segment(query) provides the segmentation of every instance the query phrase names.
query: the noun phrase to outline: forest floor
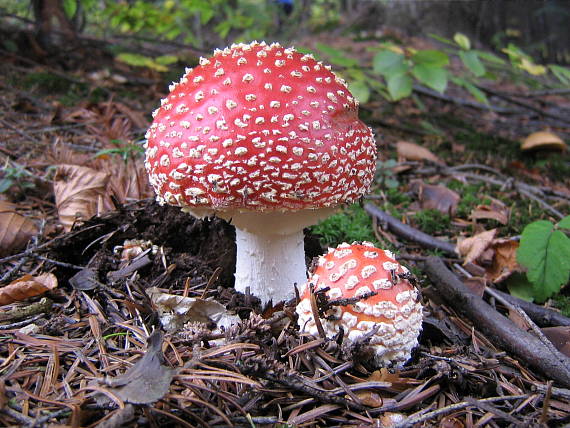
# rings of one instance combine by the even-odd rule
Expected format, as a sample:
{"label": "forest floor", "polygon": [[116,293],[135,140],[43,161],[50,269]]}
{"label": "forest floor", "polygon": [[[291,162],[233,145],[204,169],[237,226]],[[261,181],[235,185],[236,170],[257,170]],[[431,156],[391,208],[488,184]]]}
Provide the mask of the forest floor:
{"label": "forest floor", "polygon": [[[368,240],[395,251],[419,278],[424,306],[424,324],[419,346],[403,369],[373,367],[359,349],[348,349],[333,340],[299,334],[293,302],[262,309],[255,298],[234,292],[235,245],[233,228],[220,219],[197,220],[173,207],[156,205],[143,168],[141,143],[153,110],[166,91],[165,79],[176,80],[179,70],[162,74],[103,58],[69,69],[3,51],[0,63],[0,156],[3,167],[1,184],[0,288],[0,424],[7,426],[191,426],[195,427],[330,426],[554,426],[570,422],[570,375],[548,338],[569,356],[570,319],[558,309],[568,302],[568,288],[542,306],[509,299],[507,279],[523,275],[513,256],[525,224],[537,219],[557,220],[570,213],[570,157],[567,151],[523,153],[519,142],[532,132],[546,130],[570,140],[570,99],[568,93],[539,93],[508,82],[489,86],[491,107],[473,106],[467,94],[457,90],[442,96],[420,92],[398,103],[375,99],[361,106],[361,116],[376,133],[381,167],[371,196],[306,232],[307,261],[324,253],[327,246],[353,240]],[[454,244],[473,237],[480,247],[457,252]],[[179,328],[166,334],[153,333],[167,318]],[[213,320],[222,318],[236,321],[231,327],[219,328]]]}

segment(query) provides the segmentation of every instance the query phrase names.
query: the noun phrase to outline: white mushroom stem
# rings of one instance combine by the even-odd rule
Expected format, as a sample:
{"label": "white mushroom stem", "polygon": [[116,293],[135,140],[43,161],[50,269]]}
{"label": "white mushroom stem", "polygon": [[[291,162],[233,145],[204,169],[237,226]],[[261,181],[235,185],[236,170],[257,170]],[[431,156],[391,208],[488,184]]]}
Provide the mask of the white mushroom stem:
{"label": "white mushroom stem", "polygon": [[304,248],[304,235],[302,230],[290,234],[260,233],[252,233],[236,228],[236,234],[237,254],[235,280],[235,289],[243,293],[249,288],[251,294],[260,298],[263,304],[272,300],[274,304],[294,297],[294,285],[300,286],[305,283],[307,279]]}
{"label": "white mushroom stem", "polygon": [[307,279],[305,260],[303,229],[333,214],[337,208],[308,209],[286,212],[281,211],[269,212],[241,211],[237,210],[215,211],[205,208],[186,208],[184,209],[200,219],[214,214],[232,223],[236,228],[237,261],[236,262],[235,289],[244,293],[249,286],[250,294],[260,298],[263,305],[270,301],[274,304],[295,297],[294,287],[296,283],[299,288]]}

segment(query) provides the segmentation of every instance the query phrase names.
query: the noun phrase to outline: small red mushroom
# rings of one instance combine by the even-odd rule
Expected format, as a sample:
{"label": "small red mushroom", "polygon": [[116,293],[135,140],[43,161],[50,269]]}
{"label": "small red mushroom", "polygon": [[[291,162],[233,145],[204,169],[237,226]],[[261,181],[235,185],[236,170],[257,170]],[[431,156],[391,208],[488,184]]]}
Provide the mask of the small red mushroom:
{"label": "small red mushroom", "polygon": [[372,132],[358,117],[358,104],[347,88],[346,83],[313,57],[279,45],[254,42],[217,50],[210,59],[202,59],[196,68],[187,70],[180,82],[171,85],[170,92],[154,115],[154,120],[147,134],[146,168],[159,202],[178,205],[197,217],[216,215],[232,222],[236,227],[237,252],[236,289],[243,292],[248,288],[265,303],[271,300],[276,303],[294,296],[294,285],[306,282],[306,271],[302,229],[330,215],[338,205],[355,202],[368,191],[375,172],[376,148]]}
{"label": "small red mushroom", "polygon": [[327,338],[336,335],[342,329],[348,341],[353,342],[367,334],[371,335],[370,344],[375,353],[375,363],[379,366],[393,365],[401,366],[410,358],[412,349],[417,346],[422,324],[422,310],[418,290],[409,280],[409,271],[398,263],[391,252],[376,248],[370,243],[364,242],[360,244],[342,244],[319,258],[318,265],[301,291],[301,299],[296,309],[299,316],[298,322],[302,330],[316,336],[318,332],[311,303],[311,294],[308,284],[312,284],[315,291],[328,289],[325,293],[329,300],[342,299],[363,298],[345,306],[331,305],[323,319],[319,318]]}

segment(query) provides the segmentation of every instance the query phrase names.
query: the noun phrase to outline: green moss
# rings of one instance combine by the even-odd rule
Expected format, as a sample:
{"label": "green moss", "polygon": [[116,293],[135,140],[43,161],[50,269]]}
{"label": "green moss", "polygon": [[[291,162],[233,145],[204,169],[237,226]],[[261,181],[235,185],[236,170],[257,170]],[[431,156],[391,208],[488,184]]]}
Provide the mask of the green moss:
{"label": "green moss", "polygon": [[440,211],[434,209],[420,210],[413,216],[413,220],[417,228],[430,235],[435,235],[449,231],[451,219],[449,215],[441,213]]}
{"label": "green moss", "polygon": [[560,294],[553,296],[552,300],[556,308],[560,309],[561,313],[567,317],[570,317],[570,296],[567,296]]}
{"label": "green moss", "polygon": [[22,86],[26,89],[38,89],[43,92],[50,93],[64,93],[70,91],[74,84],[70,81],[54,74],[46,72],[33,72],[35,73],[30,73],[24,76],[21,82]]}
{"label": "green moss", "polygon": [[334,247],[343,242],[351,243],[355,241],[368,241],[377,244],[378,242],[374,234],[372,224],[372,219],[361,206],[357,204],[352,205],[344,208],[338,213],[333,215],[311,228],[312,233],[321,236],[321,244],[325,246]]}
{"label": "green moss", "polygon": [[484,186],[482,183],[469,184],[465,184],[459,181],[453,180],[446,186],[451,190],[453,190],[459,194],[461,198],[456,209],[456,216],[462,218],[467,219],[474,208],[481,203],[481,199],[480,192]]}

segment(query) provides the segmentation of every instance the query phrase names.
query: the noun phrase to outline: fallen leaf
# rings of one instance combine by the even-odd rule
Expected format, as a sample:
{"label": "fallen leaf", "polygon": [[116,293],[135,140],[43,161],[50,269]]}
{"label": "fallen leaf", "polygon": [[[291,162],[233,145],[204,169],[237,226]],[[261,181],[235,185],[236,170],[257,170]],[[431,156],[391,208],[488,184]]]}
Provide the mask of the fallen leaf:
{"label": "fallen leaf", "polygon": [[118,111],[128,117],[133,124],[140,129],[145,129],[149,127],[149,123],[145,116],[139,111],[132,110],[131,108],[122,103],[115,101],[114,106]]}
{"label": "fallen leaf", "polygon": [[446,214],[452,215],[455,213],[460,197],[457,193],[441,185],[434,185],[425,183],[419,180],[411,181],[410,189],[417,194],[420,202],[421,209],[434,209]]}
{"label": "fallen leaf", "polygon": [[86,167],[74,165],[58,165],[54,179],[54,190],[59,219],[66,231],[70,231],[74,223],[79,220],[86,220],[102,211],[103,201],[107,195],[106,187],[109,179],[109,174]]}
{"label": "fallen leaf", "polygon": [[123,401],[135,404],[148,404],[156,402],[164,396],[168,391],[173,378],[177,370],[166,366],[162,350],[163,335],[159,330],[155,330],[147,339],[148,347],[143,357],[133,366],[128,369],[123,375],[112,378],[106,378],[104,382],[109,388],[111,392],[119,397]]}
{"label": "fallen leaf", "polygon": [[34,276],[28,274],[12,282],[6,286],[0,288],[0,305],[5,305],[24,300],[28,298],[40,295],[57,287],[58,283],[57,279],[53,273],[46,273],[34,277]]}
{"label": "fallen leaf", "polygon": [[384,403],[383,397],[377,393],[372,391],[361,391],[356,393],[356,395],[362,404],[371,407],[381,407]]}
{"label": "fallen leaf", "polygon": [[216,301],[196,298],[185,297],[161,292],[157,287],[151,287],[146,290],[153,304],[157,306],[160,321],[165,330],[169,332],[175,332],[181,330],[186,323],[198,323],[209,324],[213,322],[219,327],[228,327],[239,322],[239,317],[229,313],[225,307]]}
{"label": "fallen leaf", "polygon": [[444,164],[444,162],[427,149],[417,144],[409,142],[403,141],[399,141],[396,145],[398,157],[403,158],[407,160],[420,161],[427,160],[439,164]]}
{"label": "fallen leaf", "polygon": [[396,425],[400,425],[406,420],[407,416],[401,413],[385,412],[378,418],[379,426],[383,427],[388,428],[392,427]]}
{"label": "fallen leaf", "polygon": [[471,237],[459,241],[456,246],[456,250],[460,255],[464,257],[464,264],[475,261],[478,258],[489,248],[497,232],[496,228],[491,230],[482,232]]}
{"label": "fallen leaf", "polygon": [[96,272],[92,269],[88,268],[84,268],[78,272],[69,279],[70,284],[74,289],[83,291],[88,290],[95,289],[101,285],[97,278]]}
{"label": "fallen leaf", "polygon": [[547,131],[539,131],[531,134],[525,138],[521,145],[521,151],[536,151],[540,150],[555,151],[564,151],[567,147],[565,142],[557,135]]}
{"label": "fallen leaf", "polygon": [[486,270],[486,277],[491,281],[497,283],[503,281],[509,277],[515,272],[522,272],[523,270],[516,259],[516,254],[519,244],[517,241],[509,239],[498,239],[493,241],[492,246],[494,253],[492,265]]}
{"label": "fallen leaf", "polygon": [[35,223],[31,220],[17,213],[15,205],[5,201],[0,201],[0,256],[4,256],[17,251],[25,247],[28,242],[34,235],[38,233],[38,229]]}
{"label": "fallen leaf", "polygon": [[473,277],[463,280],[463,282],[472,293],[480,297],[482,297],[484,293],[486,285],[486,279],[481,277]]}
{"label": "fallen leaf", "polygon": [[483,205],[479,205],[470,213],[470,218],[474,220],[485,219],[490,219],[495,220],[504,225],[508,224],[509,218],[509,210],[507,206],[501,201],[496,199],[491,199],[490,204]]}
{"label": "fallen leaf", "polygon": [[546,327],[541,329],[543,333],[553,344],[558,350],[570,358],[570,326],[556,326],[554,327]]}
{"label": "fallen leaf", "polygon": [[[154,196],[152,189],[148,181],[148,175],[145,171],[142,160],[124,162],[118,157],[112,157],[108,159],[97,159],[95,166],[98,171],[114,171],[110,177],[107,186],[107,193],[113,195],[115,199],[121,203],[127,203],[131,201],[148,198]],[[105,203],[105,209],[112,209],[112,204]]]}
{"label": "fallen leaf", "polygon": [[446,416],[442,418],[442,419],[439,423],[439,428],[462,428],[466,426],[463,423],[459,418],[451,416]]}

